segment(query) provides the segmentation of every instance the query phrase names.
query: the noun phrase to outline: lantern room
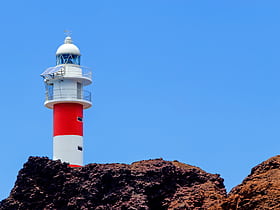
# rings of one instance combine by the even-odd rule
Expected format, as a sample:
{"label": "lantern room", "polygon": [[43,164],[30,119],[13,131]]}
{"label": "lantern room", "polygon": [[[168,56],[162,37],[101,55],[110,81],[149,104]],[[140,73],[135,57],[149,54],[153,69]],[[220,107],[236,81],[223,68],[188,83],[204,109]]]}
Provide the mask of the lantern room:
{"label": "lantern room", "polygon": [[70,36],[67,36],[64,41],[64,45],[63,43],[57,50],[56,55],[56,65],[65,64],[73,64],[80,65],[80,56],[81,56],[79,48],[75,45],[74,45]]}

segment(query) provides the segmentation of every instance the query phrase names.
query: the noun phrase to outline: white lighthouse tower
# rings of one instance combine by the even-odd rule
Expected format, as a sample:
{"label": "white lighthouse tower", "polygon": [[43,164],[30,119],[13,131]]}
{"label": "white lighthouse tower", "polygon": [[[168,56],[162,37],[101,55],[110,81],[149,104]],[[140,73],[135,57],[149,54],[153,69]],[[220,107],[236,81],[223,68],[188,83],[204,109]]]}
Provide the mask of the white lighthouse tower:
{"label": "white lighthouse tower", "polygon": [[83,110],[92,107],[91,98],[91,92],[84,90],[84,86],[92,84],[91,71],[87,68],[80,66],[80,51],[78,47],[72,43],[71,37],[67,36],[64,41],[64,43],[56,50],[56,66],[46,69],[41,75],[44,79],[46,90],[46,97],[44,105],[48,108],[53,109],[53,159],[56,160],[60,159],[63,162],[67,162],[72,167],[79,167],[83,165]]}

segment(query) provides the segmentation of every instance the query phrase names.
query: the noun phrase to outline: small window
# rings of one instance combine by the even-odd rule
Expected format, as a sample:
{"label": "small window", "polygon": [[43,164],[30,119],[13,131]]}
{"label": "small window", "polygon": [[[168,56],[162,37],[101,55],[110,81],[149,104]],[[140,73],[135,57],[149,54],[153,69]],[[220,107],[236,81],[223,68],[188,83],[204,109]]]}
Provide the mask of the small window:
{"label": "small window", "polygon": [[77,117],[77,120],[81,122],[83,122],[83,118],[81,117]]}
{"label": "small window", "polygon": [[83,151],[83,148],[80,146],[78,146],[78,150],[81,151]]}
{"label": "small window", "polygon": [[77,82],[77,99],[83,99],[82,96],[82,84],[79,82]]}

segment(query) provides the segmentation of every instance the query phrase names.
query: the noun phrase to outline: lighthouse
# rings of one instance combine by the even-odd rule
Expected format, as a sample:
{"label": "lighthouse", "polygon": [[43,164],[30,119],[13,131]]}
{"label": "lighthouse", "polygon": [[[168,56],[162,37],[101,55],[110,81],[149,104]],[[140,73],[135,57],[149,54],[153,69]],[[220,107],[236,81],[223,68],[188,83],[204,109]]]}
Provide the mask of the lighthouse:
{"label": "lighthouse", "polygon": [[79,48],[75,45],[74,45],[71,37],[67,36],[64,41],[64,43],[56,50],[56,66],[47,68],[41,75],[44,79],[45,89],[45,99],[44,106],[53,110],[53,160],[57,160],[59,159],[63,162],[67,162],[72,167],[79,167],[83,165],[83,110],[92,107],[91,98],[91,93],[83,89],[92,83],[91,72],[89,68],[81,66],[80,63],[81,54]]}

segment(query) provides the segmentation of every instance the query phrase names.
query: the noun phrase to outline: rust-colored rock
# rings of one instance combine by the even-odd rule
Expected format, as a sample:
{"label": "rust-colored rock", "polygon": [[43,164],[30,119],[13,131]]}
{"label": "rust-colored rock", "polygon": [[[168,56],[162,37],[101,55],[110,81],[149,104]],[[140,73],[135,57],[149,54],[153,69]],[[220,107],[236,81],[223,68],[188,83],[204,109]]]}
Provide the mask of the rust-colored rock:
{"label": "rust-colored rock", "polygon": [[280,210],[280,154],[267,160],[252,169],[251,174],[239,185],[232,189],[228,196],[228,198],[224,200],[222,204],[213,208],[217,210],[219,209],[228,210]]}
{"label": "rust-colored rock", "polygon": [[209,209],[225,198],[226,194],[222,178],[215,174],[209,174],[197,167],[192,166],[175,161],[165,161],[161,159],[149,160],[135,162],[130,165],[124,164],[90,164],[80,168],[70,168],[66,164],[59,161],[53,161],[46,158],[30,157],[28,161],[20,171],[15,185],[8,198],[0,202],[0,209],[112,209],[116,210],[121,209],[157,210],[170,209],[189,209],[198,210]]}

